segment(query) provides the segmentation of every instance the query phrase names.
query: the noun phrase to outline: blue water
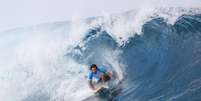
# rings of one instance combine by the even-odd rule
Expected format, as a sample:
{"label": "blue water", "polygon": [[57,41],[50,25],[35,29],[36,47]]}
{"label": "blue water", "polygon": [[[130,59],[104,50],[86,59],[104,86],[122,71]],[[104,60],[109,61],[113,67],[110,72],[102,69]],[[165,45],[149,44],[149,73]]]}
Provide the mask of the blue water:
{"label": "blue water", "polygon": [[[19,47],[16,41],[20,43],[22,39],[27,41],[23,42],[23,46],[27,49],[22,48],[21,52],[27,54],[17,54],[18,57],[24,57],[22,58],[14,58],[10,57],[5,59],[16,61],[16,66],[8,70],[1,69],[0,79],[3,84],[15,85],[12,90],[5,87],[8,91],[14,91],[11,95],[4,89],[0,91],[0,95],[7,95],[0,98],[6,101],[67,101],[70,99],[74,101],[82,100],[88,98],[89,101],[98,100],[103,100],[103,99],[96,97],[89,98],[88,94],[91,94],[89,88],[87,88],[87,83],[83,77],[87,70],[89,65],[95,63],[98,65],[104,65],[108,67],[108,69],[116,71],[122,84],[117,86],[122,89],[112,97],[113,101],[201,101],[201,14],[197,13],[186,13],[179,16],[173,24],[168,23],[166,18],[159,16],[154,17],[142,24],[141,32],[128,32],[132,35],[120,45],[111,33],[106,30],[105,26],[101,24],[95,25],[84,31],[83,38],[76,44],[67,44],[73,47],[65,47],[66,44],[62,44],[63,43],[71,43],[64,38],[70,34],[68,25],[61,23],[54,26],[44,27],[40,26],[34,29],[27,29],[34,34],[38,29],[40,33],[31,35],[32,38],[25,38],[30,36],[24,30],[19,32],[23,37],[19,37],[15,39],[13,34],[9,34],[10,36],[3,38],[5,40],[10,38],[14,38],[14,41],[10,42],[5,41],[5,48],[7,44],[12,44],[15,47]],[[12,53],[16,54],[7,48],[10,51],[3,51],[5,54],[1,56]],[[7,77],[3,73],[4,71],[8,72]],[[33,49],[29,49],[31,45],[35,47]],[[83,95],[85,98],[78,98]],[[30,42],[30,40],[35,37],[35,39]],[[49,34],[41,34],[40,32]],[[32,44],[24,44],[27,42]],[[19,95],[15,93],[19,91]],[[9,99],[12,95],[13,99]],[[74,38],[73,42],[77,40]],[[56,49],[63,49],[61,51]],[[15,31],[9,33],[15,33]],[[23,82],[19,84],[22,80]]]}
{"label": "blue water", "polygon": [[[169,100],[174,101],[197,101],[201,100],[201,36],[201,14],[197,14],[193,15],[181,15],[173,25],[169,24],[161,17],[155,18],[147,22],[143,25],[142,30],[143,35],[138,35],[131,37],[127,43],[119,47],[113,38],[108,35],[106,31],[102,31],[100,36],[92,39],[86,43],[86,49],[83,56],[77,56],[76,59],[82,62],[89,63],[89,64],[94,63],[102,64],[104,60],[100,60],[101,53],[105,51],[103,47],[111,48],[111,50],[120,50],[123,52],[120,54],[120,62],[126,65],[124,69],[125,81],[123,81],[127,83],[122,92],[117,96],[114,99],[118,101],[158,101],[165,101]],[[89,31],[89,38],[99,31],[99,28]],[[85,59],[90,53],[95,52],[98,54],[95,54],[86,59]]]}
{"label": "blue water", "polygon": [[[136,100],[145,101],[149,100],[158,101],[165,101],[169,100],[174,101],[196,101],[201,100],[201,53],[200,55],[201,47],[201,14],[195,15],[184,15],[179,17],[175,24],[171,25],[166,23],[163,18],[156,18],[148,22],[143,25],[143,36],[139,36],[131,38],[129,43],[122,47],[123,53],[121,54],[122,60],[126,65],[127,63],[126,72],[127,82],[129,82],[128,90],[123,91],[121,95],[116,98],[119,100],[128,101],[132,101]],[[137,83],[137,87],[132,90],[132,89]]]}

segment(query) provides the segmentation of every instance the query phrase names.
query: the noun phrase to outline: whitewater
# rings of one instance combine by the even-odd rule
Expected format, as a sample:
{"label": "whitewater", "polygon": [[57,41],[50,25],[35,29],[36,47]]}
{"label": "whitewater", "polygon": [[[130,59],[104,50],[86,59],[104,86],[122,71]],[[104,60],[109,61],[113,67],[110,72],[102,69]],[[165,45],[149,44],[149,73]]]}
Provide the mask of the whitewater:
{"label": "whitewater", "polygon": [[109,70],[117,72],[118,80],[122,81],[121,90],[117,95],[113,96],[112,100],[117,101],[197,101],[201,100],[201,10],[198,8],[189,8],[168,7],[160,8],[132,10],[118,14],[107,15],[82,19],[77,19],[70,21],[56,22],[8,30],[0,33],[0,101],[82,101],[87,99],[93,101],[101,101],[104,99],[98,98],[88,98],[94,94],[88,86],[86,76],[90,64],[105,65]]}

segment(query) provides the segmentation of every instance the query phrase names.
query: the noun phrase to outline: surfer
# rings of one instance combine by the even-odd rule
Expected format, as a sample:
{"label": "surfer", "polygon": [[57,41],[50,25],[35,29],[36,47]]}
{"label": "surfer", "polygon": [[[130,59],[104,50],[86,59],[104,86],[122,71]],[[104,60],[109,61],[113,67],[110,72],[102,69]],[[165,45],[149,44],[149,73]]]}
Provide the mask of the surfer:
{"label": "surfer", "polygon": [[97,65],[96,64],[92,64],[89,69],[90,69],[90,71],[88,75],[89,86],[92,90],[96,90],[95,85],[97,84],[106,82],[110,80],[112,75],[111,73],[106,70],[106,68],[101,66],[102,67],[97,67]]}

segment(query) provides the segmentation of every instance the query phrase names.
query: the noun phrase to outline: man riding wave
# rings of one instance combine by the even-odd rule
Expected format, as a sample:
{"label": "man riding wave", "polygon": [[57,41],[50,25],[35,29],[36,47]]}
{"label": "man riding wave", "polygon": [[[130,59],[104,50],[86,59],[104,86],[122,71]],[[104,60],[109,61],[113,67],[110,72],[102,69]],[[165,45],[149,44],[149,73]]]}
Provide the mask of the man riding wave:
{"label": "man riding wave", "polygon": [[88,78],[89,83],[89,87],[93,90],[96,90],[95,85],[95,84],[102,83],[109,81],[111,78],[111,76],[112,74],[106,70],[106,68],[102,66],[101,67],[97,67],[97,65],[96,64],[92,64],[89,69],[90,69],[90,71],[87,78]]}

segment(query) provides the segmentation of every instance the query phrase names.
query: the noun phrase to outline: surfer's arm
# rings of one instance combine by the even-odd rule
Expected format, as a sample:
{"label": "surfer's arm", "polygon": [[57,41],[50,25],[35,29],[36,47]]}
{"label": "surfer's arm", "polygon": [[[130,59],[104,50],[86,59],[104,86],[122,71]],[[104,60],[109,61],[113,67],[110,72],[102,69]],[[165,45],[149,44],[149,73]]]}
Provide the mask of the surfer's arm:
{"label": "surfer's arm", "polygon": [[88,80],[89,86],[91,89],[95,90],[95,88],[93,84],[92,85],[92,80]]}
{"label": "surfer's arm", "polygon": [[91,89],[95,90],[95,88],[92,82],[93,75],[92,72],[89,72],[88,75],[88,84]]}

